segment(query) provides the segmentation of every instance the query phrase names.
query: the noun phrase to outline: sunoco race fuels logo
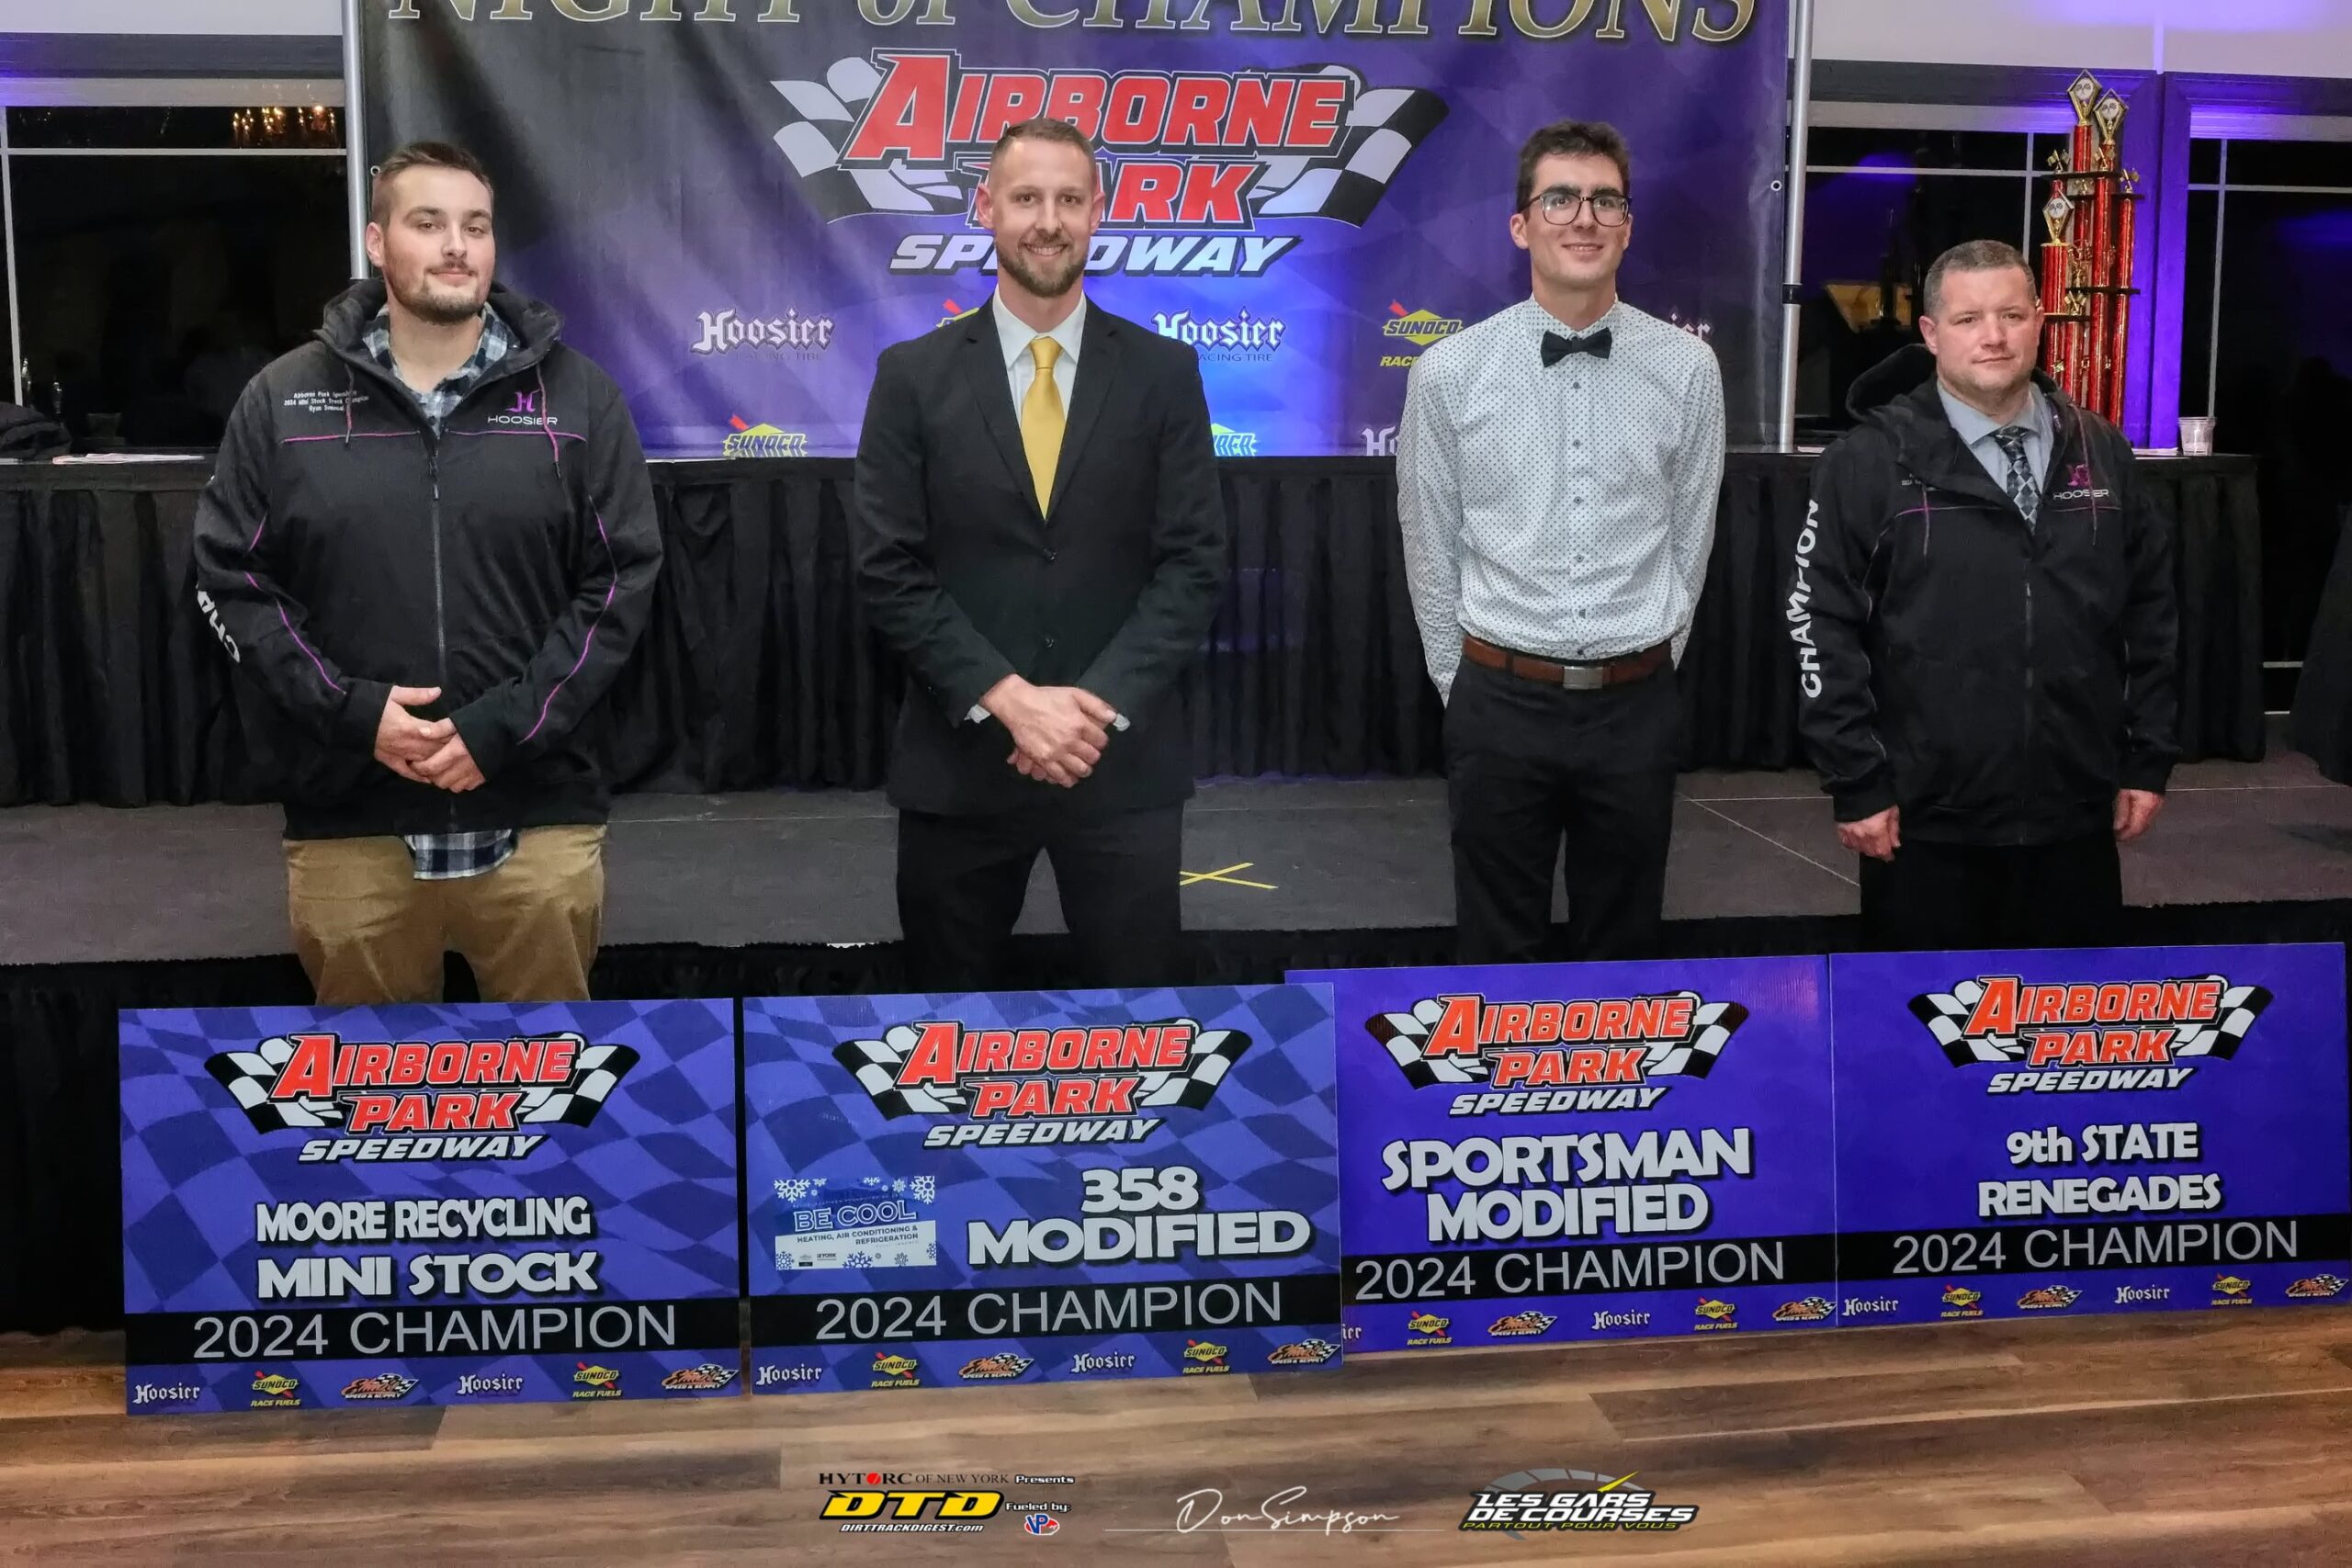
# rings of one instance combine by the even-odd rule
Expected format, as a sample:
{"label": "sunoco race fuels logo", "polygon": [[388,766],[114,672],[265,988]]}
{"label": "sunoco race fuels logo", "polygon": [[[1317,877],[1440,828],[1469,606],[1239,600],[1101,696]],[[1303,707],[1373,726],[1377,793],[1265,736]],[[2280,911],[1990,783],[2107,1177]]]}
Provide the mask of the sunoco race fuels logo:
{"label": "sunoco race fuels logo", "polygon": [[589,1045],[579,1033],[492,1040],[392,1043],[347,1041],[331,1032],[312,1032],[263,1040],[253,1050],[220,1052],[208,1060],[207,1067],[262,1133],[333,1128],[355,1135],[305,1146],[303,1160],[377,1156],[376,1141],[356,1138],[363,1134],[510,1134],[418,1138],[391,1158],[520,1157],[543,1138],[519,1132],[527,1126],[591,1125],[613,1089],[639,1059],[635,1049],[616,1044]]}
{"label": "sunoco race fuels logo", "polygon": [[1487,1091],[1457,1095],[1450,1112],[1454,1115],[1646,1110],[1670,1089],[1654,1078],[1704,1077],[1749,1013],[1741,1003],[1707,1001],[1688,991],[1663,996],[1563,1001],[1490,1001],[1476,993],[1424,998],[1409,1011],[1379,1013],[1365,1023],[1416,1089],[1478,1085]]}
{"label": "sunoco race fuels logo", "polygon": [[[1148,275],[1261,276],[1301,237],[1254,231],[1267,220],[1325,219],[1361,226],[1379,203],[1399,165],[1448,113],[1443,99],[1426,89],[1374,85],[1350,67],[1214,72],[1038,70],[966,66],[958,52],[883,50],[837,61],[819,79],[775,82],[788,111],[774,139],[796,170],[808,200],[828,220],[876,213],[959,218],[968,213],[992,143],[1008,125],[1037,115],[1066,119],[1100,146],[1107,162],[1105,229],[1145,231],[1096,235],[1088,270]],[[993,242],[985,232],[907,234],[890,260],[892,273],[946,273],[993,266]]]}
{"label": "sunoco race fuels logo", "polygon": [[852,1040],[836,1046],[835,1059],[854,1076],[887,1119],[922,1115],[967,1117],[970,1125],[932,1127],[923,1146],[1140,1141],[1163,1122],[1152,1111],[1204,1108],[1251,1038],[1238,1030],[1203,1030],[1195,1021],[1181,1019],[1156,1023],[1057,1029],[971,1029],[949,1020],[896,1025],[877,1039]]}
{"label": "sunoco race fuels logo", "polygon": [[1999,1067],[1986,1082],[1987,1094],[2178,1089],[2195,1074],[2197,1063],[2232,1057],[2273,998],[2258,985],[2233,986],[2222,975],[2159,982],[2029,984],[2015,976],[1984,976],[1962,981],[1950,991],[1915,997],[1909,1007],[1958,1069],[1982,1064]]}

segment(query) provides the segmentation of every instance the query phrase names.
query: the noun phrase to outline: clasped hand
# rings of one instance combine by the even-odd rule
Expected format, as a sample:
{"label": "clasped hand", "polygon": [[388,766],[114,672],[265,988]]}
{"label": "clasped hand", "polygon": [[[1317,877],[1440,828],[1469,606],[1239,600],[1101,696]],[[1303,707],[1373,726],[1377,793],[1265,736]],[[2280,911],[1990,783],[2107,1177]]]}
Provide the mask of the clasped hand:
{"label": "clasped hand", "polygon": [[481,785],[485,781],[451,719],[424,720],[409,710],[436,702],[441,689],[393,686],[379,723],[374,756],[380,763],[405,779],[460,794]]}
{"label": "clasped hand", "polygon": [[1017,676],[1008,676],[982,697],[982,706],[1008,728],[1015,743],[1007,761],[1024,776],[1069,788],[1088,777],[1099,762],[1116,717],[1115,709],[1100,698],[1078,687],[1039,687]]}

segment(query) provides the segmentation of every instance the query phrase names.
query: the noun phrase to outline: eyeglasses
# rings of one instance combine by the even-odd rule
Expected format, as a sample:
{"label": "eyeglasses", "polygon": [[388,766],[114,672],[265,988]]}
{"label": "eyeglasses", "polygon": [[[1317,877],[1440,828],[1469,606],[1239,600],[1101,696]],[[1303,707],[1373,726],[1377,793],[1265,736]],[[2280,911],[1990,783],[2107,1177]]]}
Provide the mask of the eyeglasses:
{"label": "eyeglasses", "polygon": [[1626,195],[1605,189],[1588,197],[1566,188],[1555,188],[1542,193],[1530,204],[1548,223],[1557,226],[1566,226],[1576,221],[1581,209],[1589,203],[1596,223],[1607,227],[1623,226],[1630,218],[1630,199]]}

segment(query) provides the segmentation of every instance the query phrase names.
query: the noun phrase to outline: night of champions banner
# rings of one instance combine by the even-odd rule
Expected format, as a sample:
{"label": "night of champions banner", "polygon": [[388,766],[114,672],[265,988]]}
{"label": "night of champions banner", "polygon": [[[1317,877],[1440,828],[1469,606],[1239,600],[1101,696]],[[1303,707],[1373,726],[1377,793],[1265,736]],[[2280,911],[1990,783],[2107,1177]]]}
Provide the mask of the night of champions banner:
{"label": "night of champions banner", "polygon": [[1826,963],[1816,958],[1766,958],[1690,962],[1311,972],[1291,977],[1333,987],[1339,1032],[1346,1341],[1353,1352],[1834,1326],[1835,1269]]}
{"label": "night of champions banner", "polygon": [[1330,1003],[1322,987],[1278,986],[1161,990],[752,999],[745,1002],[746,1202],[753,1393],[815,1393],[1329,1369],[1340,1360],[1339,1195]]}
{"label": "night of champions banner", "polygon": [[730,1001],[674,1000],[545,1005],[124,1011],[119,1021],[128,1408],[134,1414],[708,1396],[741,1393],[734,1033]]}
{"label": "night of champions banner", "polygon": [[2095,951],[1841,955],[1833,960],[1842,1320],[1851,1325],[2343,1302],[2352,1267],[2352,1165],[2348,1165],[2344,950],[2332,944]]}
{"label": "night of champions banner", "polygon": [[1779,333],[1787,54],[1786,0],[364,0],[368,155],[416,138],[454,138],[484,156],[497,182],[501,276],[561,310],[570,341],[605,366],[627,393],[649,452],[679,456],[844,455],[854,451],[876,355],[985,302],[993,286],[991,239],[969,217],[988,149],[1005,124],[1043,113],[1079,123],[1105,159],[1108,211],[1090,255],[1090,291],[1109,309],[1200,348],[1220,456],[1388,454],[1411,363],[1429,344],[1527,295],[1527,261],[1507,236],[1518,146],[1532,129],[1564,116],[1614,122],[1634,150],[1634,232],[1620,287],[1629,302],[1708,339],[1722,360],[1734,444],[1769,440]]}

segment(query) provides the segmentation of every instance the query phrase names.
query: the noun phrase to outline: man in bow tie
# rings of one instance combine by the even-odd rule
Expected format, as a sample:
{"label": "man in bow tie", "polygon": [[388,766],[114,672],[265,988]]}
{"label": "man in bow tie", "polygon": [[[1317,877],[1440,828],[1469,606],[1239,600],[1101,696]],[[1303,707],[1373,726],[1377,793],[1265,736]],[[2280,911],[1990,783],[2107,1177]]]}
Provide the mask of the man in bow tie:
{"label": "man in bow tie", "polygon": [[857,454],[855,540],[866,616],[905,663],[910,679],[891,757],[888,794],[899,809],[897,895],[913,985],[936,991],[1003,985],[1003,955],[1040,852],[1050,857],[1082,986],[1139,987],[1176,979],[1182,807],[1193,785],[1192,736],[1179,680],[1204,643],[1227,579],[1227,526],[1197,352],[1087,301],[1083,272],[1105,204],[1093,145],[1069,122],[1037,118],[1007,127],[995,145],[974,215],[995,237],[998,285],[989,304],[880,355]]}
{"label": "man in bow tie", "polygon": [[1611,126],[1566,120],[1539,130],[1521,148],[1510,235],[1531,261],[1532,297],[1428,348],[1412,369],[1397,445],[1399,502],[1408,580],[1430,674],[1446,705],[1444,727],[1460,955],[1466,964],[1547,958],[1555,866],[1565,857],[1569,957],[1636,957],[1653,948],[1660,921],[1681,728],[1675,674],[1705,577],[1724,466],[1724,414],[1720,367],[1703,341],[1619,300],[1615,280],[1633,231],[1629,152]]}

